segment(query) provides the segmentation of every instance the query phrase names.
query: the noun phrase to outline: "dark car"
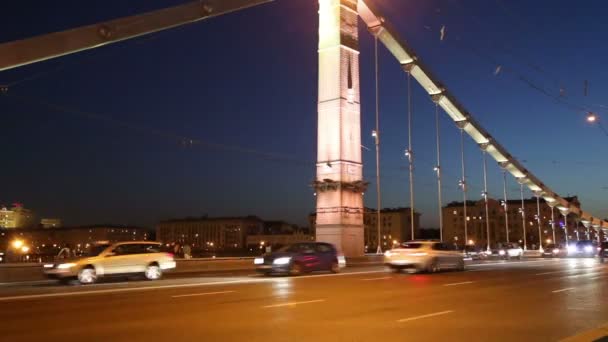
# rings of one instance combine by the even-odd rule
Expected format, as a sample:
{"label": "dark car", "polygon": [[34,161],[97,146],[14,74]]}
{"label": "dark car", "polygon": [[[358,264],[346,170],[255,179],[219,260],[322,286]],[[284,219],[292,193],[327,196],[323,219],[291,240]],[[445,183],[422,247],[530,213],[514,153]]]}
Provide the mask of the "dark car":
{"label": "dark car", "polygon": [[592,240],[581,240],[571,244],[568,247],[568,255],[576,257],[593,257],[597,254],[598,250],[597,246],[597,242]]}
{"label": "dark car", "polygon": [[604,262],[608,257],[608,242],[601,242],[599,246],[598,255],[599,257],[601,262]]}
{"label": "dark car", "polygon": [[479,260],[486,259],[487,255],[485,251],[479,247],[477,247],[473,245],[466,245],[464,251],[464,257],[468,259],[475,260]]}
{"label": "dark car", "polygon": [[568,252],[566,248],[563,245],[559,244],[549,243],[551,244],[547,244],[543,250],[542,255],[543,257],[548,258],[564,257],[567,256]]}
{"label": "dark car", "polygon": [[328,243],[314,242],[308,243],[296,243],[285,246],[275,252],[262,256],[264,257],[255,258],[254,263],[257,267],[257,271],[266,275],[275,274],[281,274],[298,275],[315,271],[329,271],[335,273],[340,271],[340,258],[335,247]]}

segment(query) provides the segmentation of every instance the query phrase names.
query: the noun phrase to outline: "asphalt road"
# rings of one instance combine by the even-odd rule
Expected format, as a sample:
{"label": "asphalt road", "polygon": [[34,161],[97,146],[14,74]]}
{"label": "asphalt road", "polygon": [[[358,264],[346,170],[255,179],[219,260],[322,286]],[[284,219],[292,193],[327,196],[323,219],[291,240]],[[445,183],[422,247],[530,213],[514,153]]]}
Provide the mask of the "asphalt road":
{"label": "asphalt road", "polygon": [[155,282],[117,282],[88,286],[63,286],[44,284],[0,286],[0,341],[67,341],[76,340],[101,341],[416,341],[557,341],[606,323],[608,319],[608,267],[589,259],[493,263],[468,266],[467,271],[416,275],[388,273],[381,267],[359,268],[339,274],[317,274],[291,278],[250,276],[246,275],[194,277],[171,279]]}

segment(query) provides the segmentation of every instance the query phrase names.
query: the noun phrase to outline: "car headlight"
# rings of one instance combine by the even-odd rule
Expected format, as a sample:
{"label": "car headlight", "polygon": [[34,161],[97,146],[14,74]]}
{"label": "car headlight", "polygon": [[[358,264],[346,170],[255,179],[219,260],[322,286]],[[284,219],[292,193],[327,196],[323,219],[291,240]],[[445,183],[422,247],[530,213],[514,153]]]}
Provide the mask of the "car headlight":
{"label": "car headlight", "polygon": [[77,265],[74,263],[65,263],[63,264],[59,264],[57,267],[57,269],[68,269]]}
{"label": "car headlight", "polygon": [[558,254],[559,253],[559,249],[555,248],[557,249],[553,249],[552,253],[553,251],[553,254]]}
{"label": "car headlight", "polygon": [[278,258],[273,261],[273,264],[278,265],[283,265],[287,264],[291,261],[291,257],[280,257],[282,258]]}
{"label": "car headlight", "polygon": [[571,245],[567,247],[567,251],[570,253],[575,253],[577,249],[576,250],[576,246]]}
{"label": "car headlight", "polygon": [[254,260],[254,264],[257,265],[263,264],[264,262],[263,258],[255,258]]}
{"label": "car headlight", "polygon": [[591,246],[585,246],[584,249],[585,252],[589,253],[593,251],[593,247]]}
{"label": "car headlight", "polygon": [[505,255],[505,251],[503,250],[499,250],[498,254],[501,255]]}
{"label": "car headlight", "polygon": [[387,251],[384,253],[385,257],[391,257],[392,253],[389,249],[388,251]]}

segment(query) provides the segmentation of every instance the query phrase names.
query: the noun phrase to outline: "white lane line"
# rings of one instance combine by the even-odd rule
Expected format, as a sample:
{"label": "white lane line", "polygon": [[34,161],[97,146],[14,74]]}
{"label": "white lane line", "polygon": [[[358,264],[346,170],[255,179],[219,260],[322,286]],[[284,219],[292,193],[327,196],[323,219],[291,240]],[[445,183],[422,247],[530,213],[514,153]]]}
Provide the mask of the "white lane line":
{"label": "white lane line", "polygon": [[[53,293],[29,295],[12,296],[6,297],[0,297],[0,302],[18,300],[35,299],[61,297],[76,296],[101,294],[130,292],[182,288],[186,288],[206,286],[227,285],[250,284],[270,282],[276,281],[275,279],[269,278],[251,278],[248,279],[224,281],[197,283],[166,285],[149,286],[99,290],[92,290],[72,292]],[[311,275],[302,277],[292,278],[292,280],[302,280],[321,277],[327,277],[346,276],[363,274],[382,273],[386,273],[386,270],[377,270],[375,271],[370,271],[348,272],[336,274],[329,274]]]}
{"label": "white lane line", "polygon": [[216,291],[218,292],[214,292],[196,293],[192,294],[176,295],[171,296],[171,298],[194,297],[197,296],[202,296],[215,295],[222,294],[233,293],[237,291]]}
{"label": "white lane line", "polygon": [[241,284],[249,283],[268,282],[274,281],[271,279],[259,279],[253,280],[245,280],[223,281],[203,283],[183,284],[151,286],[142,287],[124,288],[101,290],[94,290],[73,292],[55,293],[45,294],[27,295],[4,297],[0,297],[0,302],[5,301],[46,298],[61,297],[85,295],[105,294],[110,293],[118,293],[139,291],[160,290],[164,289],[185,288],[207,286]]}
{"label": "white lane line", "polygon": [[552,291],[552,293],[558,293],[566,291],[574,290],[574,288],[570,287],[571,288],[566,288]]}
{"label": "white lane line", "polygon": [[572,270],[560,270],[556,271],[544,272],[535,274],[536,276],[552,274],[568,272],[574,271]]}
{"label": "white lane line", "polygon": [[451,283],[447,284],[443,284],[443,286],[455,286],[468,284],[475,283],[472,281],[467,281],[465,282]]}
{"label": "white lane line", "polygon": [[390,279],[393,277],[388,276],[386,277],[370,278],[364,279],[360,279],[363,281],[370,281],[379,280]]}
{"label": "white lane line", "polygon": [[453,312],[455,311],[449,310],[445,311],[443,311],[429,314],[412,317],[396,320],[400,323],[421,319],[443,315],[448,314]]}
{"label": "white lane line", "polygon": [[604,275],[600,275],[590,278],[588,279],[590,280],[595,280],[608,276],[608,274],[602,274]]}
{"label": "white lane line", "polygon": [[262,308],[272,308],[288,306],[294,306],[302,304],[307,304],[314,303],[323,302],[326,300],[324,299],[319,299],[317,300],[304,301],[296,302],[292,302],[277,304],[272,305],[262,306]]}
{"label": "white lane line", "polygon": [[534,263],[538,264],[539,263],[546,263],[553,264],[557,262],[555,261],[543,260],[529,260],[525,261],[511,261],[487,263],[479,264],[468,264],[465,266],[469,267],[473,267],[494,266],[507,266],[520,265],[524,265]]}

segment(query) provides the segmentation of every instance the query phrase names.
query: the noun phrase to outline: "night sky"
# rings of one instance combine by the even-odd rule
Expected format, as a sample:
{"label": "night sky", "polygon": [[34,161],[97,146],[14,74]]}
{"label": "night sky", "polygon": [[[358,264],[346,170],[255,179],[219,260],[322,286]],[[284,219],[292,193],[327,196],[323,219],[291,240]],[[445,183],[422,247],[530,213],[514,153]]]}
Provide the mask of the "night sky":
{"label": "night sky", "polygon": [[[0,73],[0,84],[12,84],[6,96],[0,97],[1,122],[0,203],[20,202],[44,217],[61,217],[66,224],[118,223],[153,226],[158,220],[186,216],[253,215],[303,224],[316,205],[311,186],[316,158],[317,54],[318,4],[316,0],[279,0],[275,3],[102,48]],[[608,136],[599,128],[585,122],[585,111],[592,110],[608,121],[608,71],[606,67],[608,22],[604,19],[608,4],[602,1],[454,0],[373,0],[423,60],[482,125],[531,171],[561,196],[578,195],[584,209],[604,218],[608,215],[604,200],[608,192],[606,149]],[[136,1],[48,1],[21,0],[2,5],[0,43],[184,3],[180,0]],[[409,206],[407,162],[402,153],[407,143],[406,76],[386,50],[381,48],[380,62],[381,156],[383,207]],[[437,227],[434,128],[434,106],[424,91],[413,81],[416,209],[422,212],[422,226]],[[360,23],[363,144],[371,148],[374,119],[373,39]],[[456,183],[460,176],[459,132],[446,114],[441,116],[445,203],[462,198]],[[482,188],[481,151],[467,138],[466,149],[471,198],[478,199]],[[502,197],[502,177],[499,167],[489,159],[489,196]],[[365,179],[375,181],[374,151],[363,150]],[[375,185],[372,181],[365,196],[366,206],[375,207]],[[518,199],[520,187],[510,178],[509,195]],[[444,41],[440,41],[440,27],[445,26]]]}

